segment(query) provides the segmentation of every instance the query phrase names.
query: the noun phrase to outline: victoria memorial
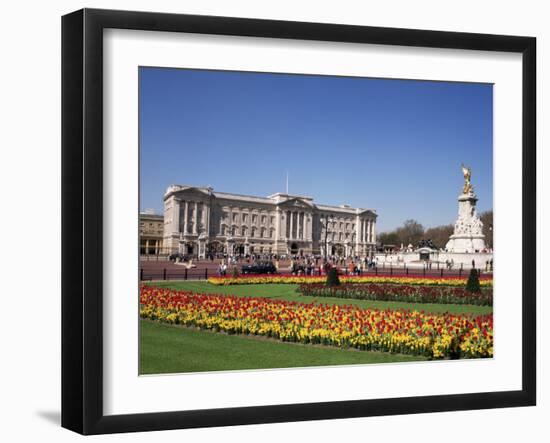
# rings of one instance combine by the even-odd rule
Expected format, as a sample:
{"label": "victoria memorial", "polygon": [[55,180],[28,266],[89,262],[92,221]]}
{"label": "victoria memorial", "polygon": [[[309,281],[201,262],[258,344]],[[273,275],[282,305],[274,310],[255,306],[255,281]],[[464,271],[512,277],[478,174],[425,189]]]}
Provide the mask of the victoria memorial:
{"label": "victoria memorial", "polygon": [[301,255],[366,256],[374,253],[376,244],[376,211],[372,209],[354,208],[348,205],[332,206],[315,203],[311,197],[278,193],[265,197],[241,195],[216,191],[212,188],[181,185],[171,185],[164,194],[164,234],[163,243],[165,250],[203,258],[210,254],[256,254]]}

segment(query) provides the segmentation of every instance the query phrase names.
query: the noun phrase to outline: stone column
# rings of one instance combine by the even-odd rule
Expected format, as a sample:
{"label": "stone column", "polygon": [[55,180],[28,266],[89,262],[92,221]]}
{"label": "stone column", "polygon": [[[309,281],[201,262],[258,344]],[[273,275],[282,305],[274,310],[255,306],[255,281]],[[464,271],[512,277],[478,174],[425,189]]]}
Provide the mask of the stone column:
{"label": "stone column", "polygon": [[205,223],[206,231],[206,235],[209,236],[210,236],[210,222],[211,212],[210,205],[205,205],[206,216],[205,217],[206,219]]}
{"label": "stone column", "polygon": [[198,216],[198,203],[196,202],[194,202],[194,208],[193,227],[193,234],[197,234]]}
{"label": "stone column", "polygon": [[205,203],[203,203],[202,206],[202,223],[205,235],[208,235],[207,216],[207,208]]}
{"label": "stone column", "polygon": [[184,224],[183,231],[182,229],[184,235],[188,233],[188,201],[185,201],[184,210]]}
{"label": "stone column", "polygon": [[368,224],[368,240],[371,244],[372,242],[373,238],[373,225],[372,220],[369,219]]}
{"label": "stone column", "polygon": [[178,234],[179,237],[180,227],[180,203],[177,199],[173,199],[172,210],[172,234]]}
{"label": "stone column", "polygon": [[303,219],[302,220],[302,239],[305,240],[307,239],[307,235],[306,234],[307,230],[306,221],[306,214],[304,211],[302,214]]}
{"label": "stone column", "polygon": [[360,215],[357,215],[355,221],[355,251],[356,255],[359,255],[360,233],[360,226],[361,220],[359,216]]}
{"label": "stone column", "polygon": [[147,239],[145,243],[145,255],[148,255],[149,253],[149,240]]}
{"label": "stone column", "polygon": [[291,211],[289,211],[290,221],[290,227],[289,238],[293,238],[293,212]]}

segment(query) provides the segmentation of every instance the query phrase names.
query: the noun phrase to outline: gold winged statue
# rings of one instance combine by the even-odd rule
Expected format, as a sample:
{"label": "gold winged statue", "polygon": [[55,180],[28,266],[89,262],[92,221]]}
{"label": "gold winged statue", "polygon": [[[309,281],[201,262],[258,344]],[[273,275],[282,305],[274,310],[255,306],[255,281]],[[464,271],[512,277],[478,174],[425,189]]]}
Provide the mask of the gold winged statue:
{"label": "gold winged statue", "polygon": [[464,178],[463,194],[466,194],[473,193],[473,188],[470,181],[471,177],[471,168],[467,167],[462,163],[461,165],[462,171]]}

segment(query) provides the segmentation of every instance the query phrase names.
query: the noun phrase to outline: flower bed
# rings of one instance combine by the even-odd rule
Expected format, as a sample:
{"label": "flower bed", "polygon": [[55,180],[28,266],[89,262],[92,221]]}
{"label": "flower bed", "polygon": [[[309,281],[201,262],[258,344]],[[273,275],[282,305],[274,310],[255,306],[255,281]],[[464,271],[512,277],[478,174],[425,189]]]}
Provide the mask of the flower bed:
{"label": "flower bed", "polygon": [[388,301],[426,303],[459,304],[493,306],[493,293],[492,288],[484,288],[478,293],[472,293],[463,287],[443,286],[425,286],[405,284],[388,284],[372,283],[344,284],[329,287],[322,283],[301,284],[298,289],[300,293],[307,296],[321,297],[333,297],[349,299]]}
{"label": "flower bed", "polygon": [[[346,276],[344,275],[339,277],[342,283],[381,283],[431,286],[465,286],[467,281],[467,277],[442,277],[388,276]],[[279,274],[275,275],[240,276],[236,277],[229,276],[223,277],[212,277],[208,278],[208,282],[215,285],[232,285],[255,284],[306,284],[325,283],[327,276],[296,276],[289,274]],[[479,279],[481,287],[492,287],[493,279],[484,277]]]}
{"label": "flower bed", "polygon": [[491,357],[493,353],[493,324],[492,315],[473,316],[469,315],[431,314],[415,311],[362,309],[352,305],[341,306],[337,305],[309,304],[272,299],[198,294],[143,285],[140,289],[140,317],[172,324],[178,324],[234,334],[250,334],[275,338],[284,341],[319,344],[396,353],[421,355],[433,358],[468,358]]}

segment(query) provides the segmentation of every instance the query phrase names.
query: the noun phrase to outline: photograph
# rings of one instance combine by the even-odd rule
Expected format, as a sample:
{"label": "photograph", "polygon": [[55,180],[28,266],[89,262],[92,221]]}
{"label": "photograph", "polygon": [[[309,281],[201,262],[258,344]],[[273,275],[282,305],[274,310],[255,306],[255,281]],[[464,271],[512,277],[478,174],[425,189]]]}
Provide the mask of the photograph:
{"label": "photograph", "polygon": [[139,295],[139,375],[376,364],[431,364],[439,360],[494,359],[493,294],[494,247],[493,237],[493,83],[481,83],[139,66],[139,236],[135,251],[139,256]]}

